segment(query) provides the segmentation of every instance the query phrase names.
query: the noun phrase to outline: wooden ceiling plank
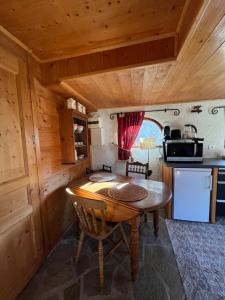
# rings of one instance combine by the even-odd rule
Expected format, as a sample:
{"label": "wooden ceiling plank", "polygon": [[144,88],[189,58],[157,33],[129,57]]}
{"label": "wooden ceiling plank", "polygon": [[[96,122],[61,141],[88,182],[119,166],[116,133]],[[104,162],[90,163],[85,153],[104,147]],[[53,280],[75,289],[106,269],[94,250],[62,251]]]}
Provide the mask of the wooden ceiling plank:
{"label": "wooden ceiling plank", "polygon": [[79,93],[83,95],[86,98],[91,98],[91,100],[95,105],[95,106],[99,108],[100,107],[104,104],[104,95],[98,85],[94,77],[93,76],[91,77],[87,77],[86,80],[81,79],[83,78],[78,78],[75,80],[71,81],[71,80],[65,82],[69,85]]}
{"label": "wooden ceiling plank", "polygon": [[185,41],[196,19],[196,17],[201,10],[201,8],[205,6],[207,1],[203,0],[197,0],[199,1],[193,0],[186,0],[183,9],[182,13],[177,26],[176,31],[178,35],[178,52],[179,52]]}
{"label": "wooden ceiling plank", "polygon": [[141,103],[143,88],[144,76],[145,70],[143,69],[138,69],[136,70],[131,70],[131,80],[132,90],[133,100],[136,104],[137,105],[141,105]]}
{"label": "wooden ceiling plank", "polygon": [[111,102],[113,105],[120,106],[120,104],[121,96],[122,92],[120,84],[119,79],[116,73],[115,72],[111,74],[110,78],[106,74],[102,75],[104,76],[104,81],[102,82],[105,82],[108,89],[107,93],[109,94],[110,92],[111,96],[112,102]]}
{"label": "wooden ceiling plank", "polygon": [[96,90],[95,90],[92,92],[96,94],[96,99],[97,97],[100,101],[101,99],[101,105],[98,106],[100,107],[104,107],[105,101],[105,99],[108,99],[107,104],[107,105],[111,106],[110,105],[113,101],[113,92],[108,85],[107,79],[107,75],[103,74],[102,74],[98,76],[91,76],[90,79],[94,81],[96,85]]}
{"label": "wooden ceiling plank", "polygon": [[177,60],[183,63],[187,63],[191,61],[198,53],[210,36],[223,17],[225,12],[225,6],[223,0],[205,0],[203,5],[190,31],[189,35],[184,44],[180,52],[179,52]]}
{"label": "wooden ceiling plank", "polygon": [[124,100],[120,101],[126,105],[124,106],[129,106],[130,104],[131,99],[133,98],[132,89],[131,74],[131,70],[125,70],[127,71],[118,72],[118,76],[122,92],[122,99]]}
{"label": "wooden ceiling plank", "polygon": [[151,93],[155,80],[159,66],[157,65],[152,67],[146,68],[145,69],[144,80],[143,85],[142,100],[144,104],[149,102],[151,98]]}
{"label": "wooden ceiling plank", "polygon": [[[213,53],[218,45],[222,42],[223,38],[223,16],[225,12],[225,6],[223,5],[221,0],[216,0],[210,2],[204,10],[204,14],[199,17],[199,21],[198,26],[194,32],[191,39],[187,45],[183,47],[183,52],[180,54],[178,54],[178,62],[172,76],[169,83],[170,85],[166,84],[165,87],[168,89],[163,91],[164,95],[166,93],[168,97],[172,98],[177,91],[181,90],[183,86],[187,84],[190,79],[196,72],[204,62],[206,62]],[[217,43],[211,41],[214,39],[217,40]],[[222,26],[219,26],[220,22]]]}

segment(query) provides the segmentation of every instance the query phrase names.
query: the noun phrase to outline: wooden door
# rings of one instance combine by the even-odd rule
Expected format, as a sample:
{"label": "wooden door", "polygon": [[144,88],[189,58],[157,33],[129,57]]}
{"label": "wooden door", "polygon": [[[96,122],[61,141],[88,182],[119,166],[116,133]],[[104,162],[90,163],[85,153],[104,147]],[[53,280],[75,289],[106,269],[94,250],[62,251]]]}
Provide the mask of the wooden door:
{"label": "wooden door", "polygon": [[8,300],[15,299],[18,294],[24,287],[38,267],[43,257],[43,247],[41,229],[40,206],[35,147],[34,143],[32,109],[28,86],[27,65],[25,61],[0,46],[0,300]]}

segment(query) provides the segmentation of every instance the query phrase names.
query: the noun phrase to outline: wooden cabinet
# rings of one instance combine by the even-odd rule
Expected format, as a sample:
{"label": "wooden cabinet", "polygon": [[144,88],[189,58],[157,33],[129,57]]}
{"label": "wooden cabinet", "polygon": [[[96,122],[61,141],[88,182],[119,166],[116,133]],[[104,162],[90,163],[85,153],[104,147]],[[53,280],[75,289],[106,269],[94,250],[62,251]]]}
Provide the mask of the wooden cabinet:
{"label": "wooden cabinet", "polygon": [[79,161],[86,160],[89,156],[88,132],[88,127],[87,116],[81,113],[75,111],[71,109],[64,109],[60,114],[60,134],[61,140],[62,162],[65,163],[75,163]]}
{"label": "wooden cabinet", "polygon": [[[211,223],[215,223],[216,221],[216,198],[217,194],[218,168],[214,167],[213,169],[212,167],[212,188],[210,200],[210,221]],[[167,167],[164,163],[162,166],[162,178],[163,182],[167,184],[167,186],[171,188],[172,191],[173,187],[173,168],[171,167]],[[171,219],[172,217],[172,210],[171,201],[167,204],[166,209],[167,218]]]}
{"label": "wooden cabinet", "polygon": [[[163,164],[162,167],[162,180],[171,190],[172,191],[173,186],[172,182],[173,172],[171,167],[167,167],[167,166]],[[165,208],[166,210],[166,214],[167,218],[171,219],[172,215],[172,212],[171,201],[169,201]]]}

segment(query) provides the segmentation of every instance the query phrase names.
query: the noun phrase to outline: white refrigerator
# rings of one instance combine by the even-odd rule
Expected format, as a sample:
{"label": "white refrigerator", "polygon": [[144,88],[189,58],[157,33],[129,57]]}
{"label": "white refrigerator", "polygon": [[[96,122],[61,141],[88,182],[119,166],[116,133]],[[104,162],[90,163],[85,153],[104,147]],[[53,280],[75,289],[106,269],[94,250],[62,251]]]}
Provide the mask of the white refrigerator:
{"label": "white refrigerator", "polygon": [[174,184],[173,207],[173,219],[192,221],[209,222],[210,206],[210,198],[212,186],[212,182],[211,169],[197,168],[174,168]]}

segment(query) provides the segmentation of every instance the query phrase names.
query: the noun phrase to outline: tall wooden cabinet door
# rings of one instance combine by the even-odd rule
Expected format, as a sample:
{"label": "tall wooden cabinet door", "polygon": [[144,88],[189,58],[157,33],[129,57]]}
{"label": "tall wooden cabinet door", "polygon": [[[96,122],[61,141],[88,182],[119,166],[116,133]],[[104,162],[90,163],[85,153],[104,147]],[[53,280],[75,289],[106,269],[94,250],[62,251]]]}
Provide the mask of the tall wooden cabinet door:
{"label": "tall wooden cabinet door", "polygon": [[36,270],[43,258],[43,253],[40,212],[39,192],[36,159],[33,130],[33,123],[31,101],[28,86],[27,65],[24,60],[18,58],[0,46],[0,300],[7,300],[15,299],[18,294],[25,286]]}

